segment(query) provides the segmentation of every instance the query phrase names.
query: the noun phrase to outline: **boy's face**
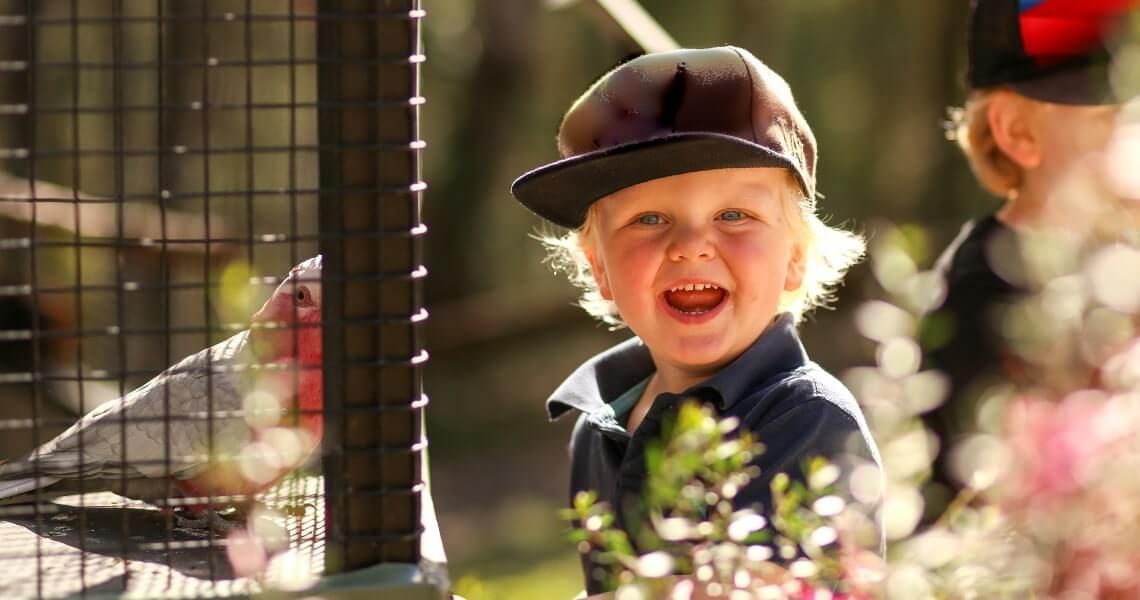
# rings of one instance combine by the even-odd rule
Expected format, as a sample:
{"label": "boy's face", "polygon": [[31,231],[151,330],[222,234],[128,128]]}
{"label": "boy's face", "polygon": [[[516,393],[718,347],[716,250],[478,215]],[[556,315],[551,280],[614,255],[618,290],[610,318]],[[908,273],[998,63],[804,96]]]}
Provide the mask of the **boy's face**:
{"label": "boy's face", "polygon": [[791,192],[787,172],[776,167],[701,171],[648,181],[602,198],[596,205],[593,242],[586,250],[601,294],[615,303],[624,322],[645,342],[659,369],[670,367],[691,375],[709,375],[741,354],[774,319],[782,292],[798,289],[802,278],[803,252],[793,235],[783,203]]}
{"label": "boy's face", "polygon": [[1042,103],[1041,108],[1033,113],[1032,121],[1040,144],[1040,169],[1059,174],[1088,170],[1089,175],[1099,175],[1101,168],[1098,162],[1112,138],[1119,112],[1119,106],[1076,106]]}
{"label": "boy's face", "polygon": [[[1081,236],[1089,235],[1114,237],[1121,231],[1133,230],[1140,219],[1140,196],[1134,186],[1119,185],[1121,171],[1119,149],[1127,121],[1120,105],[1087,106],[1054,104],[1033,100],[1009,91],[999,91],[992,97],[989,116],[991,128],[1000,149],[1023,170],[1020,194],[1031,199],[1022,206],[1045,208],[1030,224],[1057,227]],[[1134,163],[1135,158],[1125,157],[1124,162]]]}
{"label": "boy's face", "polygon": [[1140,197],[1132,197],[1136,190],[1129,191],[1114,185],[1110,153],[1114,140],[1120,132],[1121,106],[1072,106],[1048,104],[1034,113],[1034,125],[1040,146],[1040,162],[1038,170],[1054,200],[1070,218],[1069,228],[1087,227],[1098,232],[1119,228],[1132,229],[1140,220]]}

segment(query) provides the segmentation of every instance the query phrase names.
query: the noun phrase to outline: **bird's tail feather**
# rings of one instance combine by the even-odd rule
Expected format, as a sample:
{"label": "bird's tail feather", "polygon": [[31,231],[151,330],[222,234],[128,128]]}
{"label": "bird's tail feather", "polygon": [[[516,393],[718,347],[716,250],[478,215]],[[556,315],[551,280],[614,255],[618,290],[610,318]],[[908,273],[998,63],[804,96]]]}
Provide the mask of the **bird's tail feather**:
{"label": "bird's tail feather", "polygon": [[38,478],[30,478],[0,481],[0,499],[8,498],[36,490],[38,488],[46,487],[58,481],[58,479],[47,477],[40,477]]}

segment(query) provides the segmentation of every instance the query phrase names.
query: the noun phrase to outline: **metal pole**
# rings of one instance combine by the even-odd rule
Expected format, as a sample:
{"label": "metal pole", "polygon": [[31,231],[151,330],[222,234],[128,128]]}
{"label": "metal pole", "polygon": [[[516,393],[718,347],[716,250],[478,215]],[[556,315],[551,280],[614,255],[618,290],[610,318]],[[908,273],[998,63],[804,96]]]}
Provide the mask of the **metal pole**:
{"label": "metal pole", "polygon": [[423,320],[422,295],[421,216],[420,143],[418,127],[420,44],[419,40],[420,0],[318,0],[318,87],[320,151],[320,225],[323,268],[325,403],[326,574],[348,571],[383,562],[415,563],[420,559],[421,456],[425,442],[421,433],[423,352],[418,325]]}

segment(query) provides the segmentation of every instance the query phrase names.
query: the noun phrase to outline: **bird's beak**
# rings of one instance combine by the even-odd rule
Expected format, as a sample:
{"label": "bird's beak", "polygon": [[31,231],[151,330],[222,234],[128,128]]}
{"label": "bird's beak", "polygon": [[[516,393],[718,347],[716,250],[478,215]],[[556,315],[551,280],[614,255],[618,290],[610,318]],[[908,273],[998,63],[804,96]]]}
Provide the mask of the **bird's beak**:
{"label": "bird's beak", "polygon": [[271,298],[253,317],[249,338],[254,356],[261,362],[269,362],[287,353],[287,349],[291,348],[293,343],[294,329],[289,326],[287,319],[282,318]]}

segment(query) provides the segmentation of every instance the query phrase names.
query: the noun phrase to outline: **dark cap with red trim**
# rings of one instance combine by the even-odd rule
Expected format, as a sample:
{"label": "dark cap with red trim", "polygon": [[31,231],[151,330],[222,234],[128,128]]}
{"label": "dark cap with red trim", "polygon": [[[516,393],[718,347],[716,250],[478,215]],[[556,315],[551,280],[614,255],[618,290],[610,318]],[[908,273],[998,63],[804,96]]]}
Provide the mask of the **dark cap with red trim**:
{"label": "dark cap with red trim", "polygon": [[1135,76],[1114,77],[1111,56],[1120,43],[1128,39],[1131,28],[1139,26],[1135,21],[1140,0],[972,0],[968,47],[968,85],[974,89],[1008,85],[1025,96],[1048,102],[1067,104],[1111,104],[1125,101],[1137,94]]}

